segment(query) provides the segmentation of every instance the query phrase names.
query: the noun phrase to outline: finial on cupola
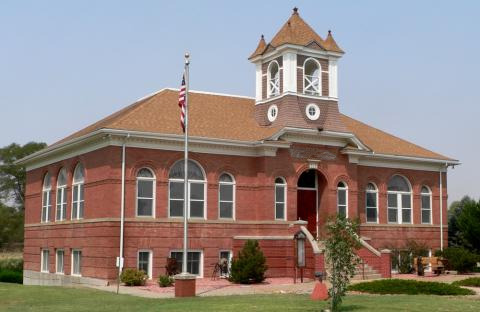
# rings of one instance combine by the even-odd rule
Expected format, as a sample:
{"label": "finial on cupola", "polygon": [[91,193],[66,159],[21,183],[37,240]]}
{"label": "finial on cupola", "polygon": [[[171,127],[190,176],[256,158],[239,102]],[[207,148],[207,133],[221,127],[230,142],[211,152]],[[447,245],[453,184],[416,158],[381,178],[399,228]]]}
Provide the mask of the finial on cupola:
{"label": "finial on cupola", "polygon": [[293,14],[298,14],[298,9],[299,8],[295,7],[293,9]]}

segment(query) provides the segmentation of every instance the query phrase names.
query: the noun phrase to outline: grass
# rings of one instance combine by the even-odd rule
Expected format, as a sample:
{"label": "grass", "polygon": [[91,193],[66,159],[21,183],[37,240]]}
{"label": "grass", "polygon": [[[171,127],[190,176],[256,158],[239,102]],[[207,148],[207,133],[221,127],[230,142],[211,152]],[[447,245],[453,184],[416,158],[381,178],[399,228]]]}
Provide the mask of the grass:
{"label": "grass", "polygon": [[476,293],[471,290],[459,287],[460,286],[445,283],[435,282],[427,282],[411,280],[391,279],[385,279],[383,280],[378,280],[370,282],[364,282],[352,285],[348,288],[350,290],[374,294],[398,294],[417,295],[421,294],[430,295],[437,295],[444,296],[448,295],[452,296],[465,295],[472,295]]}
{"label": "grass", "polygon": [[[0,311],[59,311],[86,311],[90,312],[99,311],[140,311],[144,312],[155,311],[167,311],[171,312],[184,311],[289,311],[318,311],[327,307],[327,303],[311,301],[308,295],[281,294],[275,295],[256,295],[213,297],[205,297],[182,299],[151,299],[122,295],[84,288],[72,288],[29,286],[0,283]],[[417,296],[397,295],[393,296],[365,295],[348,295],[342,306],[342,311],[425,311],[480,311],[480,301],[462,297],[458,298],[450,297],[427,296],[421,295]]]}
{"label": "grass", "polygon": [[470,278],[469,278],[457,281],[452,283],[454,285],[460,286],[475,287],[480,287],[480,277],[472,277]]}

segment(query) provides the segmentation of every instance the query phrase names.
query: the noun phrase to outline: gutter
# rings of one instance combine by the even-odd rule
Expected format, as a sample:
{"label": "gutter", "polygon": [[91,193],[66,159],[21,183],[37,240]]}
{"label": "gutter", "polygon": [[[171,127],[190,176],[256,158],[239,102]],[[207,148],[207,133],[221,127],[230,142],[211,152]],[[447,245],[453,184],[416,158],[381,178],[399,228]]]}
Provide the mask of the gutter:
{"label": "gutter", "polygon": [[349,155],[368,156],[376,158],[388,159],[393,160],[415,161],[422,162],[427,162],[441,164],[446,164],[454,166],[462,164],[458,160],[454,160],[430,158],[422,157],[407,156],[399,155],[381,154],[373,152],[361,151],[345,150],[341,153]]}

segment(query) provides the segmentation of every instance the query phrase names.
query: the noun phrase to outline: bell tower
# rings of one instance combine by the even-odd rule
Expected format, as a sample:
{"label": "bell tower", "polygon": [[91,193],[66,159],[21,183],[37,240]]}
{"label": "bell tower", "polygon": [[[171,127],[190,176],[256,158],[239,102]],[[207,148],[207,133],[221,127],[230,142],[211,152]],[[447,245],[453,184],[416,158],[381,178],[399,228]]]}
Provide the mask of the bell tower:
{"label": "bell tower", "polygon": [[263,126],[275,126],[305,128],[311,128],[343,132],[346,128],[341,121],[338,106],[337,63],[344,53],[337,44],[329,30],[325,40],[320,37],[300,16],[296,7],[291,16],[268,44],[262,35],[257,47],[249,59],[256,67],[256,86],[255,117],[258,123]]}

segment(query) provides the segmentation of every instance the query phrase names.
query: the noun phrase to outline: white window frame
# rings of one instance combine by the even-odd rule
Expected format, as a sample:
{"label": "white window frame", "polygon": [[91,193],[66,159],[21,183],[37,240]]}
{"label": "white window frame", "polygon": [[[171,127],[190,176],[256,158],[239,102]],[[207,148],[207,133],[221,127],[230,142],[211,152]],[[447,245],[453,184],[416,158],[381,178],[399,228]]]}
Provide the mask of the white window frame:
{"label": "white window frame", "polygon": [[[64,275],[65,267],[65,253],[64,249],[56,249],[55,254],[55,268],[56,274]],[[63,253],[62,254],[62,269],[63,270],[59,271],[59,252]]]}
{"label": "white window frame", "polygon": [[[305,60],[302,69],[303,67],[303,94],[305,94],[313,96],[322,96],[323,92],[322,87],[322,68],[320,62],[314,58],[310,57]],[[314,78],[314,76],[310,75],[306,75],[305,66],[309,60],[312,60],[317,64],[319,73],[318,78],[318,88],[317,93],[312,93],[312,91],[307,91],[307,87],[311,86],[314,87],[313,85],[312,78]],[[307,78],[308,77],[313,77],[309,79],[309,85],[306,85],[305,82]]]}
{"label": "white window frame", "polygon": [[[50,256],[49,249],[47,248],[42,248],[41,251],[41,264],[40,271],[43,273],[50,273]],[[46,271],[44,268],[45,264],[46,266]],[[45,256],[46,253],[46,258]]]}
{"label": "white window frame", "polygon": [[[200,253],[199,273],[198,275],[192,274],[196,276],[196,278],[203,278],[204,276],[204,255],[203,250],[195,249],[188,249],[187,254],[187,262],[188,260],[188,253],[191,252],[196,252]],[[183,255],[183,249],[172,249],[174,250],[170,250],[169,255],[170,258],[172,258],[172,254],[173,252],[180,253]],[[179,268],[180,270],[183,268]]]}
{"label": "white window frame", "polygon": [[[340,206],[345,206],[345,218],[348,218],[349,216],[349,204],[348,206],[349,201],[349,197],[348,184],[344,181],[342,180],[337,183],[336,191],[337,199],[337,213],[338,215]],[[345,197],[345,205],[340,205],[339,202],[339,193],[340,189],[341,191],[345,191],[346,196]],[[341,183],[343,183],[344,187],[340,187],[337,185]]]}
{"label": "white window frame", "polygon": [[[379,223],[379,211],[378,207],[379,201],[378,193],[378,188],[376,184],[372,182],[368,182],[367,185],[368,188],[368,184],[372,184],[375,188],[375,190],[370,190],[366,189],[365,192],[365,219],[366,223],[377,224]],[[374,207],[369,207],[368,204],[367,198],[367,194],[375,194],[375,202],[376,206]],[[368,221],[368,215],[367,210],[370,209],[375,209],[376,211],[376,221]]]}
{"label": "white window frame", "polygon": [[[275,178],[274,183],[274,219],[283,221],[287,220],[287,183],[285,178],[280,176]],[[277,200],[277,187],[283,187],[284,191],[284,201],[282,202],[278,201]],[[277,218],[277,204],[282,204],[283,202],[284,209],[283,208],[284,216],[283,218]],[[282,183],[277,183],[276,180],[280,179],[284,182]]]}
{"label": "white window frame", "polygon": [[[228,270],[230,273],[231,267],[231,266],[233,258],[233,251],[228,249],[220,249],[218,255],[219,260],[221,260],[221,253],[223,252],[227,252],[229,253],[228,264]],[[228,274],[226,275],[221,275],[227,277],[230,275]]]}
{"label": "white window frame", "polygon": [[[203,220],[207,220],[207,181],[205,172],[202,166],[197,162],[193,160],[189,159],[191,161],[195,163],[199,167],[203,174],[204,180],[188,179],[188,193],[190,198],[188,200],[189,205],[188,206],[189,219]],[[200,201],[198,200],[191,200],[191,183],[196,184],[203,184],[204,195],[203,204],[203,217],[191,217],[190,208],[190,201]],[[184,179],[169,178],[168,183],[168,218],[182,218],[185,216],[171,216],[170,203],[171,200],[175,200],[179,201],[182,199],[170,199],[170,193],[171,183],[180,183],[184,184]],[[183,159],[174,163],[171,168],[172,168],[179,162],[184,162]],[[185,193],[184,198],[185,200]]]}
{"label": "white window frame", "polygon": [[[420,213],[421,224],[432,224],[433,215],[432,214],[432,193],[431,188],[426,185],[422,185],[420,193],[420,199],[421,215]],[[425,196],[429,196],[429,203],[430,207],[427,209],[424,208],[423,206],[423,202],[422,197]],[[429,222],[424,222],[423,217],[423,211],[426,210],[430,211],[429,212],[430,218]],[[425,187],[428,191],[428,193],[421,192],[423,191],[421,190]]]}
{"label": "white window frame", "polygon": [[[50,219],[50,212],[52,204],[51,201],[51,177],[49,173],[47,172],[44,177],[43,181],[42,190],[42,198],[41,207],[42,205],[41,214],[41,223],[48,223]],[[49,179],[49,182],[48,187],[45,182]],[[45,220],[43,217],[43,213],[45,210]],[[45,201],[45,197],[46,195],[46,199]]]}
{"label": "white window frame", "polygon": [[[320,109],[318,105],[314,103],[311,103],[306,106],[305,113],[308,119],[313,121],[318,120],[318,119],[320,116]],[[311,108],[315,109],[315,114],[312,116],[309,111]]]}
{"label": "white window frame", "polygon": [[[220,219],[231,220],[235,220],[235,215],[236,208],[235,210],[236,202],[236,181],[233,176],[233,175],[227,172],[224,172],[219,175],[218,200],[218,218]],[[231,218],[223,217],[220,216],[220,206],[222,202],[228,203],[232,202],[232,216]],[[232,201],[221,200],[220,191],[221,193],[221,185],[228,185],[232,186]],[[226,182],[220,181],[220,177],[225,174],[229,176],[232,180],[232,182]]]}
{"label": "white window frame", "polygon": [[[71,275],[74,276],[83,276],[81,275],[82,269],[82,250],[80,249],[72,249],[71,254]],[[80,254],[80,259],[79,257],[80,262],[79,269],[80,273],[78,274],[74,273],[74,269],[75,265],[74,260],[74,254],[77,252],[81,253]]]}
{"label": "white window frame", "polygon": [[148,272],[146,272],[149,280],[151,280],[153,277],[153,254],[152,250],[148,249],[141,249],[137,251],[137,269],[139,269],[140,259],[140,253],[148,253],[149,255]]}
{"label": "white window frame", "polygon": [[[84,218],[85,210],[85,200],[84,202],[85,195],[85,167],[79,163],[75,168],[72,180],[72,200],[71,219],[74,220],[80,220]],[[83,176],[81,180],[77,181],[75,179],[75,173],[79,166],[82,166],[83,170]],[[83,203],[83,214],[80,218],[80,203]],[[80,189],[83,188],[84,198],[80,199],[81,198],[80,193]],[[76,214],[74,217],[74,208],[73,210],[74,205],[77,205]],[[75,198],[75,188],[78,188],[77,193],[77,198]]]}
{"label": "white window frame", "polygon": [[[391,176],[387,183],[387,223],[392,224],[413,224],[413,197],[412,186],[410,182],[406,177],[402,175],[397,174],[392,176]],[[402,177],[406,181],[410,191],[409,192],[401,191],[388,191],[388,183],[394,176],[398,176]],[[410,222],[408,223],[403,222],[402,212],[403,208],[403,200],[402,195],[410,195],[410,208],[404,208],[410,210]],[[392,194],[397,196],[397,207],[390,207],[388,201],[388,194]],[[393,222],[389,221],[389,217],[388,217],[390,209],[394,209],[397,208],[397,222]]]}
{"label": "white window frame", "polygon": [[[278,115],[279,109],[278,111],[278,106],[275,104],[273,104],[269,106],[267,113],[267,117],[269,121],[270,122],[274,122],[276,119]],[[275,112],[275,114],[272,113]]]}
{"label": "white window frame", "polygon": [[[280,95],[280,80],[281,82],[280,75],[280,68],[279,64],[276,60],[272,60],[269,64],[267,68],[267,98],[274,97]],[[276,64],[278,69],[278,81],[273,81],[273,84],[272,82],[271,71],[271,67],[274,65],[272,64]],[[272,92],[273,87],[274,88],[274,92]]]}
{"label": "white window frame", "polygon": [[[143,218],[141,217],[148,218],[150,217],[155,218],[156,214],[156,177],[152,169],[151,169],[147,167],[143,167],[137,171],[136,181],[135,200],[135,216],[138,217]],[[146,181],[151,181],[153,184],[153,190],[152,194],[153,198],[141,197],[138,196],[138,190],[139,190],[138,186],[139,180]],[[138,200],[141,199],[152,199],[152,214],[150,215],[139,215],[138,212]],[[138,177],[138,173],[144,169],[149,170],[152,175],[152,178],[144,177]]]}
{"label": "white window frame", "polygon": [[[57,178],[56,202],[55,217],[55,221],[61,221],[66,220],[66,210],[67,202],[66,198],[67,186],[67,173],[64,167],[59,172]],[[65,180],[66,178],[65,184],[59,185],[59,178],[62,173],[62,171],[65,175]],[[57,213],[60,208],[60,218],[57,218]],[[59,193],[60,195],[61,202],[58,201],[59,197]]]}

